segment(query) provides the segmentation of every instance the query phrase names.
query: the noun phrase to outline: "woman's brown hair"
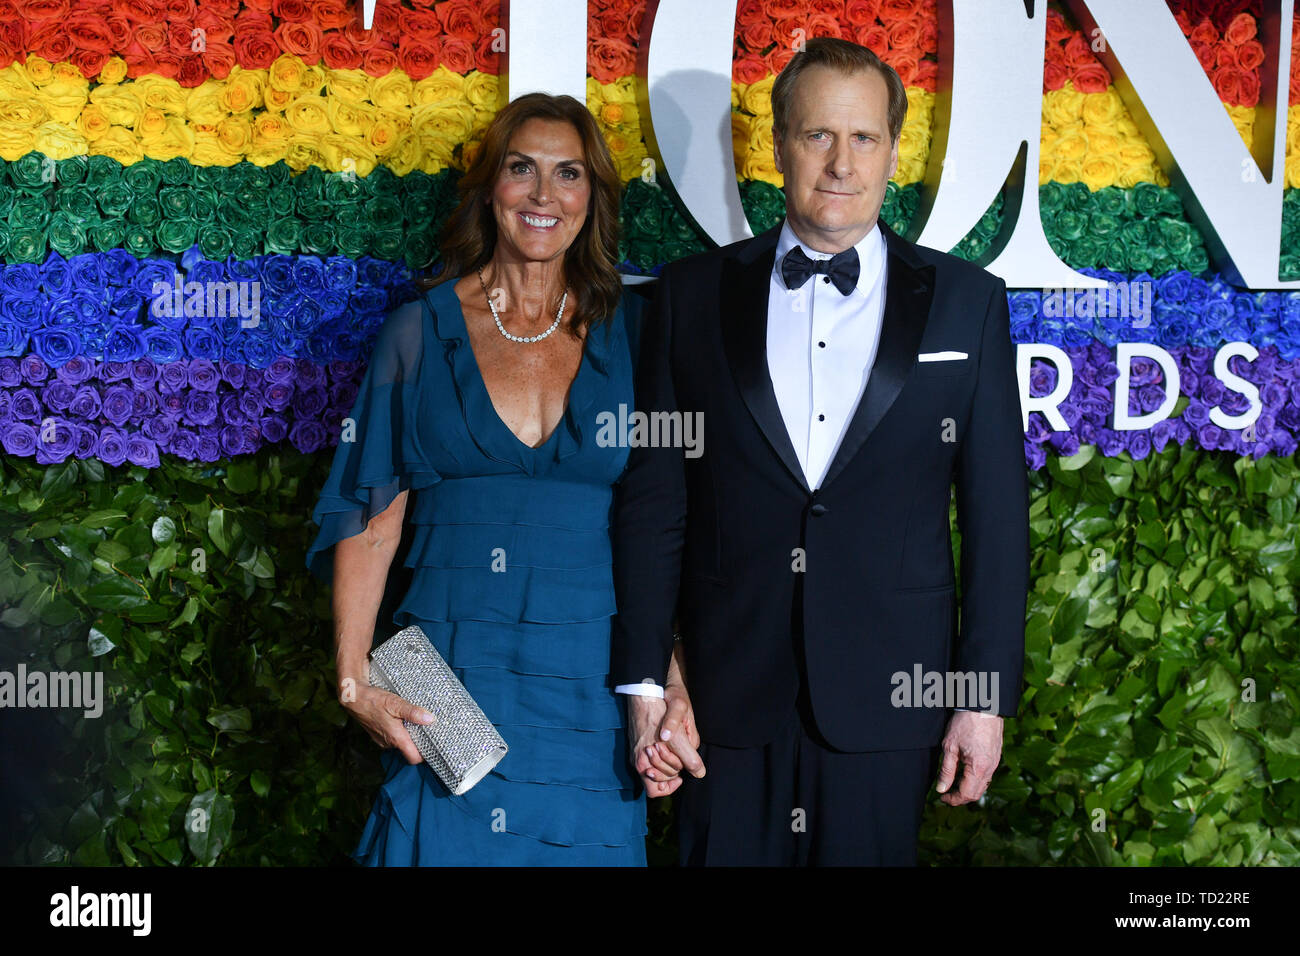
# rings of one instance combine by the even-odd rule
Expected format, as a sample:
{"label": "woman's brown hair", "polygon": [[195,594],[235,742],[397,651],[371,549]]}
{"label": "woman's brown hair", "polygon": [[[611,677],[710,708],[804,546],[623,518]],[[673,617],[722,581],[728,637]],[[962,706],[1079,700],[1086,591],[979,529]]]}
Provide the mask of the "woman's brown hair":
{"label": "woman's brown hair", "polygon": [[[595,120],[584,105],[569,95],[555,96],[539,92],[522,95],[498,112],[489,125],[477,155],[458,183],[460,202],[447,219],[440,235],[441,273],[417,281],[417,286],[423,290],[478,270],[491,260],[497,239],[497,223],[489,199],[505,161],[512,135],[528,120],[537,118],[567,122],[575,128],[583,144],[583,159],[591,177],[592,190],[587,219],[564,255],[563,272],[566,285],[576,291],[576,303],[571,302],[567,327],[575,334],[612,315],[620,300],[622,285],[617,268],[621,182]],[[558,309],[558,298],[551,308]]]}

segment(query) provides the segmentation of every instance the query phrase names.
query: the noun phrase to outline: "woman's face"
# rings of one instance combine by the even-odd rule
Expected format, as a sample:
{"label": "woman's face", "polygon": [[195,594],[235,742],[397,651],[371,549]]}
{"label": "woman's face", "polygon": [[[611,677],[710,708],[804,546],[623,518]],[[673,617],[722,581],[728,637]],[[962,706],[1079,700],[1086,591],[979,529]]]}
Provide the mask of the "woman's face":
{"label": "woman's face", "polygon": [[569,122],[533,117],[520,126],[513,135],[491,198],[498,229],[498,255],[505,253],[508,259],[547,261],[562,257],[580,231],[587,216],[592,191],[590,173],[585,163],[581,137]]}

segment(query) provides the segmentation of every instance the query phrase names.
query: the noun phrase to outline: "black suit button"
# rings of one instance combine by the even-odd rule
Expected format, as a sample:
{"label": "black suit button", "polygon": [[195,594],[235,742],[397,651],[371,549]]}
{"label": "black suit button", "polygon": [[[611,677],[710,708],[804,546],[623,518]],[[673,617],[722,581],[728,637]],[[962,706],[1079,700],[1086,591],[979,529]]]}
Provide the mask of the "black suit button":
{"label": "black suit button", "polygon": [[820,516],[825,514],[828,510],[824,504],[820,503],[814,503],[810,509],[810,513],[814,516]]}

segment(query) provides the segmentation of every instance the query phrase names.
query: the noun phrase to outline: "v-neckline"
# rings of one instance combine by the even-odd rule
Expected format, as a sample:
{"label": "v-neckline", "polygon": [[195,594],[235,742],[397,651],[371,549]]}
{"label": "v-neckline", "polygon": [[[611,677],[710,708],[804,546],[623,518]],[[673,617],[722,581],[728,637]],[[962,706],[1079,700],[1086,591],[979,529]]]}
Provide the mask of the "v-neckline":
{"label": "v-neckline", "polygon": [[482,391],[497,423],[513,440],[519,447],[531,453],[541,452],[555,440],[569,415],[571,407],[570,399],[587,362],[586,343],[584,338],[582,354],[578,369],[570,383],[565,396],[564,410],[547,437],[541,444],[534,446],[523,441],[503,419],[483,376],[473,345],[461,301],[454,287],[457,280],[450,280],[445,283],[448,296],[454,305],[459,324],[464,333],[465,343],[478,386]]}

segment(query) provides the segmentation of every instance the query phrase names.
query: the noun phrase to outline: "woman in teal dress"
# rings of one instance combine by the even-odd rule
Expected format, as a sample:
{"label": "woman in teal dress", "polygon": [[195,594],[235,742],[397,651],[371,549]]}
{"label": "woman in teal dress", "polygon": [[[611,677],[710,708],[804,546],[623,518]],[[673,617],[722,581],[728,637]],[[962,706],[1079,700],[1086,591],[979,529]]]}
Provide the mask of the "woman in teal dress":
{"label": "woman in teal dress", "polygon": [[[486,134],[479,156],[460,183],[462,199],[443,233],[441,282],[391,314],[382,326],[359,393],[313,516],[321,528],[306,561],[315,574],[333,582],[338,677],[347,709],[382,747],[386,775],[354,856],[368,865],[645,865],[645,795],[627,759],[622,706],[608,683],[611,617],[615,611],[609,526],[613,490],[628,457],[624,444],[597,440],[599,414],[631,407],[639,295],[624,294],[616,269],[619,180],[589,111],[573,98],[529,94],[501,110]],[[510,751],[492,772],[463,796],[452,796],[415,750],[401,720],[419,715],[417,707],[368,686],[366,664],[380,601],[407,510],[412,537],[406,565],[414,576],[383,639],[404,625],[419,624],[505,739]]]}

